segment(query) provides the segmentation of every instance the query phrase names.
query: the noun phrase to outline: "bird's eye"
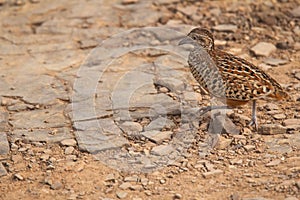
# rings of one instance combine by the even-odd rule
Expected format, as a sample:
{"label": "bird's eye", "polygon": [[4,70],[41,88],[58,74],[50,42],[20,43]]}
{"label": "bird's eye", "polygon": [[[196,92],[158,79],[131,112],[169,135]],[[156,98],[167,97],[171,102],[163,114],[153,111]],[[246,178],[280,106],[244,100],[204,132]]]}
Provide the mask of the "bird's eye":
{"label": "bird's eye", "polygon": [[197,38],[194,34],[192,37],[193,40],[197,40]]}

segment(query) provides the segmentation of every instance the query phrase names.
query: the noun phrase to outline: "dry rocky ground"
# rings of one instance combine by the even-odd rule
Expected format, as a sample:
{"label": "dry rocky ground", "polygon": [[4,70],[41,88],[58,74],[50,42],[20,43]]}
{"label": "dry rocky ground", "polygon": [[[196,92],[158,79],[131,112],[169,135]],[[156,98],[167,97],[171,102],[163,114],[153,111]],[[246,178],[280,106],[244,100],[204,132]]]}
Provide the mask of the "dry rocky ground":
{"label": "dry rocky ground", "polygon": [[[197,1],[163,0],[146,1],[142,0],[81,1],[35,0],[1,0],[0,5],[0,103],[0,199],[145,199],[212,199],[251,200],[276,199],[295,200],[300,199],[300,6],[298,1],[280,0],[274,1]],[[226,123],[222,134],[210,134],[212,125],[210,112],[202,117],[195,115],[196,110],[211,103],[210,97],[201,90],[190,74],[186,64],[187,49],[177,46],[179,39],[196,25],[212,29],[216,39],[216,46],[251,61],[266,71],[279,82],[291,96],[291,100],[284,102],[258,101],[259,130],[247,126],[251,112],[250,105],[227,112]]]}

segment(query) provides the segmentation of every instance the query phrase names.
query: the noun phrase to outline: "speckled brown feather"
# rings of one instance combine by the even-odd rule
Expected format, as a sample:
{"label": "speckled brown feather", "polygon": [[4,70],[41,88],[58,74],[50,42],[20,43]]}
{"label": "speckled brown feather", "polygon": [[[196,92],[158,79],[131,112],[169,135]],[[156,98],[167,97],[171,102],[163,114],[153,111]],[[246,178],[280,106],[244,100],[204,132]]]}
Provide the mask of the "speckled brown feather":
{"label": "speckled brown feather", "polygon": [[[196,48],[190,52],[188,61],[192,74],[202,87],[214,96],[221,98],[222,94],[226,99],[228,105],[233,107],[241,105],[253,100],[269,97],[280,100],[288,97],[287,93],[282,88],[276,81],[262,70],[244,59],[214,48],[214,42],[212,34],[207,30],[205,29],[195,28],[187,35],[198,44],[202,49]],[[203,50],[207,52],[210,58],[210,61],[205,61],[205,54],[203,54]],[[212,68],[214,63],[217,69]],[[213,64],[210,63],[212,59]]]}

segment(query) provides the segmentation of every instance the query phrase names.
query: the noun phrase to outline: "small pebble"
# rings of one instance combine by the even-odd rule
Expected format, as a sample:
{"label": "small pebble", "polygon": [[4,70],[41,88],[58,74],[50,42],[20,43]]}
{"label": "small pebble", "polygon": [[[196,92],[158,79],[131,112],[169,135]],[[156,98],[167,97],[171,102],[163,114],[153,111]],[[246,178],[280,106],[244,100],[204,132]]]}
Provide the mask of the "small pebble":
{"label": "small pebble", "polygon": [[274,160],[266,164],[267,168],[268,167],[276,166],[281,163],[281,160],[279,159],[275,159],[277,160]]}
{"label": "small pebble", "polygon": [[149,190],[147,190],[144,192],[147,196],[151,196],[152,194],[153,193]]}
{"label": "small pebble", "polygon": [[138,182],[139,181],[139,177],[135,175],[133,176],[125,177],[124,180],[126,182]]}
{"label": "small pebble", "polygon": [[61,182],[57,181],[55,181],[55,182],[51,184],[50,188],[54,190],[58,190],[63,188],[63,184]]}
{"label": "small pebble", "polygon": [[121,189],[125,190],[131,187],[132,185],[132,184],[128,182],[126,182],[122,183],[119,187]]}
{"label": "small pebble", "polygon": [[127,197],[126,196],[129,194],[126,192],[122,191],[118,191],[117,190],[116,195],[119,199],[123,199]]}
{"label": "small pebble", "polygon": [[253,145],[246,145],[245,144],[244,149],[249,152],[250,151],[254,150],[255,148],[255,146]]}
{"label": "small pebble", "polygon": [[22,181],[23,180],[24,180],[23,176],[20,175],[20,174],[16,174],[13,176],[17,179]]}
{"label": "small pebble", "polygon": [[69,155],[73,153],[74,149],[74,147],[70,146],[66,148],[64,152],[66,155]]}
{"label": "small pebble", "polygon": [[285,134],[287,130],[286,129],[286,128],[280,125],[274,124],[263,124],[265,125],[261,125],[258,130],[259,133],[265,135],[284,134]]}
{"label": "small pebble", "polygon": [[251,48],[251,51],[257,56],[269,56],[272,52],[276,50],[276,46],[270,43],[264,42],[259,42],[259,43],[255,45],[255,46]]}
{"label": "small pebble", "polygon": [[165,184],[166,182],[166,180],[165,179],[161,179],[160,182],[161,184]]}
{"label": "small pebble", "polygon": [[219,169],[216,169],[216,170],[208,172],[202,173],[202,174],[205,178],[209,178],[217,175],[223,174],[223,171]]}
{"label": "small pebble", "polygon": [[115,175],[113,174],[108,174],[104,180],[107,181],[114,181],[115,179]]}
{"label": "small pebble", "polygon": [[6,176],[7,174],[7,172],[5,168],[1,162],[0,164],[0,178],[2,176]]}
{"label": "small pebble", "polygon": [[122,4],[124,5],[133,4],[137,3],[139,0],[122,0]]}
{"label": "small pebble", "polygon": [[173,200],[174,199],[182,199],[182,195],[178,193],[174,194]]}
{"label": "small pebble", "polygon": [[77,143],[76,140],[72,139],[64,139],[66,140],[62,140],[61,143],[63,146],[76,146]]}
{"label": "small pebble", "polygon": [[277,114],[273,115],[273,118],[277,120],[285,119],[286,117],[286,115],[284,114]]}

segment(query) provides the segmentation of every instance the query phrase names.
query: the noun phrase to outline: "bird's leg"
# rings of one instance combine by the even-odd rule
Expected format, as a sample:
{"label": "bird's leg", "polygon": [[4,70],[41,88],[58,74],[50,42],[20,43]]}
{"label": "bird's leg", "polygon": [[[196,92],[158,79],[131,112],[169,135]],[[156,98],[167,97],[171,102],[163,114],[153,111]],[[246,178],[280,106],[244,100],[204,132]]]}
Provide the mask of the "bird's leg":
{"label": "bird's leg", "polygon": [[199,115],[201,116],[210,111],[218,109],[232,109],[230,107],[226,106],[206,106],[208,107],[204,107],[199,110]]}
{"label": "bird's leg", "polygon": [[254,126],[254,127],[257,131],[258,125],[256,114],[256,100],[253,100],[252,109],[252,116],[251,120],[249,124],[249,126]]}

